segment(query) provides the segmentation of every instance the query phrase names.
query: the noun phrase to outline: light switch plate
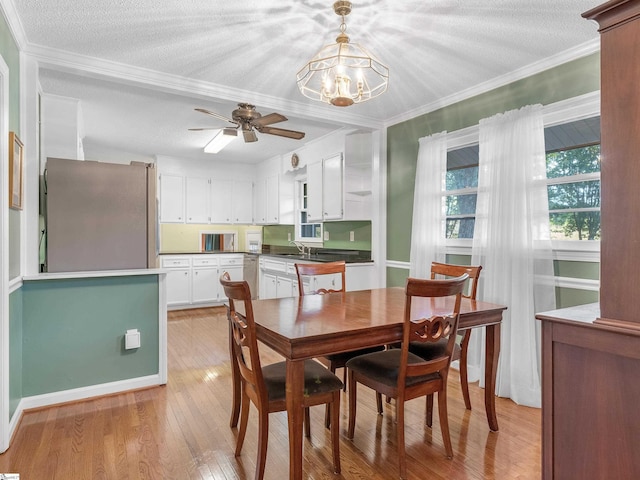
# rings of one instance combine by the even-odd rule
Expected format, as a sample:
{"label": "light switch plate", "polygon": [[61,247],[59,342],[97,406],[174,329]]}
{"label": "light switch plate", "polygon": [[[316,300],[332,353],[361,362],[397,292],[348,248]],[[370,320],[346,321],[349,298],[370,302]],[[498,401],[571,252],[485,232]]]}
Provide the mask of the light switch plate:
{"label": "light switch plate", "polygon": [[125,338],[125,349],[135,349],[140,347],[140,334],[139,330],[135,329],[131,329],[126,331]]}

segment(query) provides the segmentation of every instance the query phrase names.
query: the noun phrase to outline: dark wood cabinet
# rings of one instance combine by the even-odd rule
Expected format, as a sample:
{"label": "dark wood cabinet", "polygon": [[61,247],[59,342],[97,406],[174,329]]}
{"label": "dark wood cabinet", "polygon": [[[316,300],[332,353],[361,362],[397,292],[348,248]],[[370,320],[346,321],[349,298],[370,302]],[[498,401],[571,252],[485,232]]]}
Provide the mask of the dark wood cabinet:
{"label": "dark wood cabinet", "polygon": [[605,479],[628,480],[640,478],[640,352],[640,306],[636,302],[640,281],[640,160],[640,18],[640,0],[612,0],[585,13],[584,17],[598,22],[601,35],[601,147],[602,157],[601,180],[601,258],[600,303],[548,312],[536,316],[542,323],[542,476],[544,480],[563,480],[567,479],[598,480]]}

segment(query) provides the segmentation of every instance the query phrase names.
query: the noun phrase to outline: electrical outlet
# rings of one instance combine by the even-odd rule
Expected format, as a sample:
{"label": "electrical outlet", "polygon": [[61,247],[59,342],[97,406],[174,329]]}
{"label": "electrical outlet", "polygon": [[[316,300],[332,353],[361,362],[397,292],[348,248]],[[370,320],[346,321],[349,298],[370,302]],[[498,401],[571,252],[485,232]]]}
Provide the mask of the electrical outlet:
{"label": "electrical outlet", "polygon": [[287,240],[290,241],[291,241],[291,234],[289,231],[287,234]]}
{"label": "electrical outlet", "polygon": [[354,242],[355,240],[355,236],[354,231],[350,231],[349,234],[349,240],[350,242]]}
{"label": "electrical outlet", "polygon": [[325,230],[324,233],[324,235],[323,240],[325,241],[329,241],[329,232]]}
{"label": "electrical outlet", "polygon": [[130,329],[126,331],[125,338],[125,349],[130,350],[128,349],[133,349],[140,348],[141,343],[140,342],[140,333],[138,329]]}

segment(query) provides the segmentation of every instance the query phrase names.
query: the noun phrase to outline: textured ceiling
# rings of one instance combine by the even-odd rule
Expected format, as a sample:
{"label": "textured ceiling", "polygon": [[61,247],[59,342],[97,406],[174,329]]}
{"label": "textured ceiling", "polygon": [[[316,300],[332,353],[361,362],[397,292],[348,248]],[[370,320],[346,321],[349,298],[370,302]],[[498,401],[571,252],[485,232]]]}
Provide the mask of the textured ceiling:
{"label": "textured ceiling", "polygon": [[[311,102],[297,91],[294,75],[323,45],[334,42],[341,19],[332,12],[332,1],[296,0],[245,0],[240,2],[213,0],[104,0],[88,3],[83,0],[0,0],[3,5],[11,4],[19,17],[29,51],[47,67],[42,74],[43,91],[82,99],[87,143],[100,143],[131,137],[127,149],[190,157],[202,156],[201,150],[211,134],[187,132],[187,127],[222,126],[218,121],[193,112],[193,107],[206,107],[228,115],[238,101],[254,102],[263,114],[279,111],[291,119],[280,127],[307,131],[304,143],[341,126],[368,127],[401,120],[402,116],[483,84],[489,84],[518,69],[522,69],[559,54],[597,41],[597,25],[580,17],[581,13],[600,4],[603,0],[382,0],[354,1],[352,13],[345,20],[351,40],[366,47],[391,69],[389,91],[378,99],[343,109]],[[227,152],[229,160],[254,161],[264,155],[294,150],[299,142],[262,135],[257,145],[235,144]],[[144,78],[160,73],[172,77],[172,87],[154,85],[146,92]],[[100,125],[100,120],[112,113],[121,115],[121,125]],[[79,57],[81,66],[69,66],[74,55]],[[130,67],[134,78],[120,73]]]}

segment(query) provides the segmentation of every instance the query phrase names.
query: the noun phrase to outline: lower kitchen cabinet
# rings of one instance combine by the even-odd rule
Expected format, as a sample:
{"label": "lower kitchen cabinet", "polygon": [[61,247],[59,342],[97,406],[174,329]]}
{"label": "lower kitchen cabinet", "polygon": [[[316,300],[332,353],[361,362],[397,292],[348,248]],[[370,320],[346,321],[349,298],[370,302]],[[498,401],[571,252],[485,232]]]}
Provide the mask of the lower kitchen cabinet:
{"label": "lower kitchen cabinet", "polygon": [[[260,256],[260,288],[259,299],[291,297],[299,295],[295,264],[298,260],[286,260],[278,257]],[[373,263],[354,263],[346,265],[346,290],[350,291],[370,289],[374,288],[375,272]],[[340,275],[327,275],[317,278],[309,278],[305,283],[305,291],[316,290],[320,288],[333,289],[340,288]],[[310,261],[304,261],[304,263],[317,263]]]}
{"label": "lower kitchen cabinet", "polygon": [[169,256],[162,256],[162,267],[167,270],[167,307],[174,309],[206,306],[220,304],[226,300],[223,290],[219,282],[219,278],[224,271],[228,271],[232,280],[243,280],[243,255],[224,254],[216,255],[211,255]]}

